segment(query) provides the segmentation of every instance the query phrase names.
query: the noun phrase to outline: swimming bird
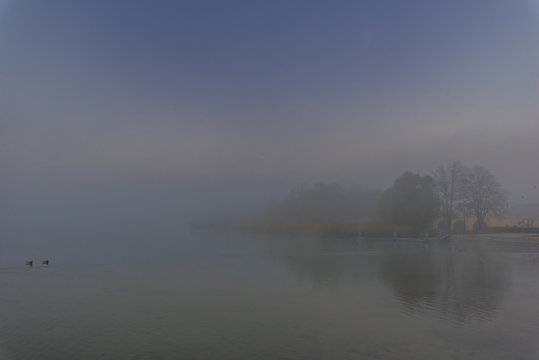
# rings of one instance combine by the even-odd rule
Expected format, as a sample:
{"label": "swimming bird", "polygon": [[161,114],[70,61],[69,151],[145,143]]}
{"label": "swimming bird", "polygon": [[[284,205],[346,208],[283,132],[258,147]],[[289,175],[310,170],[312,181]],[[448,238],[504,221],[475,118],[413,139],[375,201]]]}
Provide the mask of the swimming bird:
{"label": "swimming bird", "polygon": [[44,260],[43,259],[42,264],[48,266],[49,264],[49,260]]}
{"label": "swimming bird", "polygon": [[26,261],[26,265],[32,267],[33,263],[33,260],[28,260],[30,261]]}

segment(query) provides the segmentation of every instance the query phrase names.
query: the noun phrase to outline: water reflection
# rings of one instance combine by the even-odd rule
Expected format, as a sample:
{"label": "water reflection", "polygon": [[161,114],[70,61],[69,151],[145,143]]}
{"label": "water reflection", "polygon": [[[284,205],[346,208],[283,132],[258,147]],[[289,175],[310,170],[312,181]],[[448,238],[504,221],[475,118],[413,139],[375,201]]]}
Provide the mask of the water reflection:
{"label": "water reflection", "polygon": [[353,276],[357,273],[358,264],[341,255],[343,251],[350,251],[354,249],[354,243],[346,242],[333,242],[322,239],[305,239],[303,240],[295,241],[285,244],[285,247],[280,249],[283,256],[282,261],[288,269],[297,274],[300,279],[309,279],[319,285],[323,285],[332,286],[340,283],[344,277]]}
{"label": "water reflection", "polygon": [[439,291],[440,278],[442,277],[441,270],[437,265],[433,258],[422,253],[406,253],[394,251],[384,259],[380,267],[380,273],[383,280],[394,292],[396,296],[403,304],[406,308],[413,309],[424,304],[431,307],[436,298]]}
{"label": "water reflection", "polygon": [[383,280],[392,290],[396,297],[407,310],[411,312],[422,310],[434,311],[438,315],[461,323],[474,319],[486,320],[495,313],[503,298],[504,293],[508,286],[508,269],[500,257],[490,251],[484,246],[479,246],[475,244],[449,243],[427,248],[422,251],[414,252],[393,251],[385,257],[380,266],[380,273]]}
{"label": "water reflection", "polygon": [[463,240],[444,244],[412,242],[338,240],[209,236],[194,238],[190,241],[130,262],[118,261],[108,265],[52,265],[47,268],[12,268],[0,272],[0,359],[36,359],[99,358],[250,359],[254,358],[323,359],[432,359],[531,359],[536,350],[539,321],[535,308],[539,295],[537,279],[539,245],[510,244]]}
{"label": "water reflection", "polygon": [[498,248],[483,243],[464,240],[445,243],[426,244],[422,242],[400,242],[371,240],[331,242],[327,240],[310,239],[281,245],[282,261],[284,265],[301,279],[308,279],[318,286],[338,286],[345,282],[374,281],[379,278],[391,291],[406,313],[420,315],[430,314],[459,323],[463,323],[469,320],[485,320],[495,314],[509,286],[509,269]]}

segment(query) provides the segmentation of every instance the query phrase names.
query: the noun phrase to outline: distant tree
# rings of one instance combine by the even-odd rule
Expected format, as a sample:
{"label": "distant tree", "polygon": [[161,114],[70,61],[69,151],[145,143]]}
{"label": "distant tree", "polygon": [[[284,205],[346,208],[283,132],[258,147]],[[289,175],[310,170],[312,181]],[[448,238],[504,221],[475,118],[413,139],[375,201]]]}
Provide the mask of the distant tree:
{"label": "distant tree", "polygon": [[269,210],[269,217],[274,221],[311,223],[315,222],[370,222],[375,216],[380,192],[371,190],[365,190],[357,186],[345,187],[335,183],[319,183],[311,186],[302,186],[291,192],[286,198],[272,206]]}
{"label": "distant tree", "polygon": [[491,172],[482,166],[477,165],[465,170],[461,189],[462,201],[459,206],[465,211],[474,215],[477,219],[477,223],[480,229],[486,227],[486,218],[490,215],[503,215],[508,209],[507,194],[502,188],[499,182]]}
{"label": "distant tree", "polygon": [[452,225],[454,218],[454,213],[456,201],[460,198],[460,191],[465,172],[465,168],[459,161],[455,161],[447,165],[438,167],[433,173],[436,191],[440,202],[440,214],[445,219],[448,226],[448,230],[452,232]]}
{"label": "distant tree", "polygon": [[423,176],[406,171],[395,181],[393,186],[382,193],[380,200],[380,211],[382,219],[388,223],[401,226],[409,226],[419,229],[423,229],[430,226],[438,212],[439,203],[435,193],[434,179],[430,176]]}

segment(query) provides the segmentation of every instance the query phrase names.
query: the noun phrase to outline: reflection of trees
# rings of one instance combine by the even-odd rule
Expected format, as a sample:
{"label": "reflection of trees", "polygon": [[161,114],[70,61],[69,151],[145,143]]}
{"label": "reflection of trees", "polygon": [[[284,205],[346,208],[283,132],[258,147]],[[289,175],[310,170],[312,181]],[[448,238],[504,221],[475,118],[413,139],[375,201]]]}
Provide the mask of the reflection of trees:
{"label": "reflection of trees", "polygon": [[339,283],[346,272],[346,266],[343,262],[343,258],[332,256],[327,256],[319,254],[314,255],[288,255],[283,258],[283,263],[290,269],[297,273],[299,277],[303,279],[306,278],[312,279],[315,283],[329,285]]}
{"label": "reflection of trees", "polygon": [[[408,312],[431,312],[443,318],[462,323],[472,320],[487,319],[497,311],[508,283],[508,272],[506,266],[495,253],[487,250],[490,245],[462,242],[453,242],[442,244],[405,243],[389,241],[367,240],[362,242],[306,239],[306,242],[298,241],[283,242],[279,245],[273,244],[283,264],[303,279],[307,279],[319,285],[332,286],[349,281],[365,280],[370,281],[380,279],[392,290],[395,297]],[[349,256],[358,253],[374,252],[373,256]]]}
{"label": "reflection of trees", "polygon": [[328,254],[334,254],[345,249],[349,251],[354,248],[355,243],[351,242],[331,242],[324,239],[310,239],[304,243],[296,241],[288,245],[294,244],[295,246],[286,250],[282,260],[285,265],[296,273],[303,279],[307,278],[318,284],[332,285],[340,282],[346,274],[354,271],[350,266],[347,260],[340,256],[333,256]]}
{"label": "reflection of trees", "polygon": [[334,285],[340,283],[345,279],[356,278],[363,276],[369,276],[369,270],[377,266],[371,262],[376,259],[362,257],[362,261],[358,261],[358,256],[349,256],[358,251],[371,251],[375,250],[374,242],[365,241],[360,246],[355,240],[339,239],[311,239],[304,242],[295,240],[278,249],[281,258],[284,265],[295,273],[301,278],[310,280],[317,284],[328,285]]}
{"label": "reflection of trees", "polygon": [[499,261],[483,247],[473,246],[453,245],[449,244],[435,247],[428,252],[415,253],[393,252],[382,262],[380,271],[381,277],[384,281],[394,292],[396,296],[407,309],[412,310],[426,309],[437,312],[443,316],[462,322],[472,319],[484,319],[495,313],[500,303],[507,284],[507,274],[503,263]]}
{"label": "reflection of trees", "polygon": [[483,318],[488,317],[496,311],[501,301],[508,282],[507,273],[504,264],[493,256],[488,254],[485,249],[476,247],[469,252],[466,256],[458,256],[458,249],[456,254],[452,247],[447,254],[447,267],[448,267],[446,284],[442,299],[445,300],[443,308],[445,312],[452,312],[455,316],[457,320],[464,321],[472,315],[476,317]]}
{"label": "reflection of trees", "polygon": [[435,264],[432,258],[428,257],[426,258],[424,253],[392,252],[382,264],[380,273],[383,280],[394,290],[395,294],[401,302],[412,309],[419,306],[423,303],[430,304],[434,301],[438,292],[440,281],[442,275],[439,268]]}

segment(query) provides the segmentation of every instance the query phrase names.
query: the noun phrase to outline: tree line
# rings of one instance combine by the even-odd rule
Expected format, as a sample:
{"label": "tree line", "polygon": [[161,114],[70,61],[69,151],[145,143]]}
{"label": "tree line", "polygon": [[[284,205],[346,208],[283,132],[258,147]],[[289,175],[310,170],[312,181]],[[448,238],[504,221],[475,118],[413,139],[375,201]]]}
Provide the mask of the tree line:
{"label": "tree line", "polygon": [[508,207],[507,194],[495,176],[485,167],[478,165],[467,167],[463,165],[457,160],[447,165],[439,167],[433,171],[432,175],[422,176],[406,171],[394,182],[393,186],[382,193],[380,201],[380,208],[383,221],[391,224],[413,226],[421,228],[428,228],[437,217],[442,217],[447,225],[447,230],[451,231],[453,223],[457,216],[466,217],[472,214],[476,219],[476,229],[485,229],[487,216],[496,215],[503,215]]}
{"label": "tree line", "polygon": [[359,186],[345,186],[335,183],[319,183],[311,186],[303,185],[290,192],[286,198],[266,208],[265,216],[272,221],[279,222],[308,223],[343,223],[360,222],[364,223],[376,220],[378,203],[381,191],[365,189]]}
{"label": "tree line", "polygon": [[391,187],[383,191],[365,189],[357,186],[345,187],[338,184],[317,184],[313,186],[302,186],[293,191],[283,200],[266,209],[266,214],[272,221],[307,223],[331,222],[335,223],[356,222],[363,224],[372,223],[379,223],[416,229],[420,231],[431,229],[435,220],[440,217],[446,222],[449,232],[457,216],[464,217],[472,215],[477,219],[476,229],[485,229],[487,216],[502,215],[507,209],[507,194],[495,176],[485,167],[478,165],[470,167],[462,165],[458,160],[437,168],[429,175],[422,175],[407,171],[396,179]]}

